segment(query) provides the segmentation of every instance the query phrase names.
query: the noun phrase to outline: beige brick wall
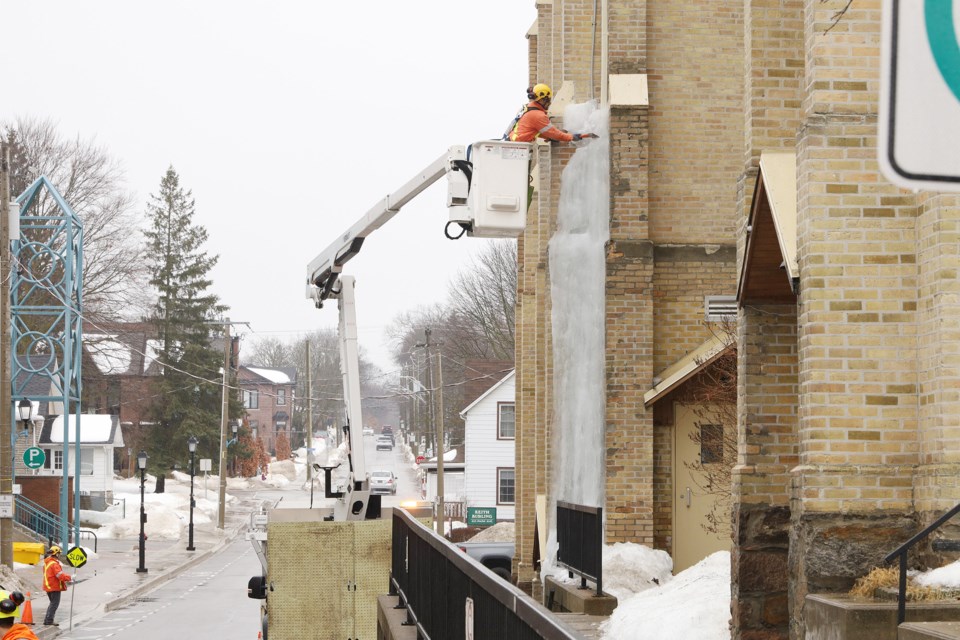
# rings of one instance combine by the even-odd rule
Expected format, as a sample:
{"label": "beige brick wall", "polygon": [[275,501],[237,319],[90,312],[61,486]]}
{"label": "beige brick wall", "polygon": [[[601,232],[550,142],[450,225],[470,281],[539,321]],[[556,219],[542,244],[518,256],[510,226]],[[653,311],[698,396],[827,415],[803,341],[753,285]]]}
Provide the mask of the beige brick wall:
{"label": "beige brick wall", "polygon": [[671,0],[647,0],[650,104],[650,237],[660,243],[713,243],[730,244],[734,242],[736,190],[743,154],[743,0],[717,0],[699,3],[679,2]]}
{"label": "beige brick wall", "polygon": [[738,392],[739,400],[738,457],[734,480],[739,484],[736,492],[742,502],[750,504],[785,506],[789,505],[790,470],[798,463],[798,399],[799,368],[797,334],[797,308],[792,305],[766,305],[762,308],[747,306],[742,310],[738,326]]}
{"label": "beige brick wall", "polygon": [[[607,257],[606,306],[606,447],[607,455],[606,502],[607,540],[667,544],[672,503],[665,477],[672,433],[666,428],[654,431],[652,412],[643,406],[643,394],[652,386],[655,359],[678,359],[685,344],[694,349],[710,335],[703,322],[703,294],[735,291],[733,249],[738,202],[737,189],[743,158],[743,2],[728,0],[683,7],[667,1],[610,0],[609,70],[615,73],[650,73],[652,107],[612,107],[611,112],[611,237]],[[566,146],[540,151],[538,195],[531,210],[531,222],[522,240],[517,344],[518,386],[518,550],[522,582],[530,569],[524,565],[532,528],[532,496],[548,491],[552,474],[550,463],[551,382],[550,315],[546,244],[553,226],[561,171],[573,151]],[[549,83],[557,91],[567,82],[577,86],[576,102],[599,95],[600,32],[592,49],[593,0],[560,0],[539,4],[535,67],[530,79]],[[662,266],[657,266],[654,241],[685,244],[678,252],[667,248]],[[662,335],[655,333],[658,285],[666,301],[659,320],[664,323]],[[652,226],[659,225],[660,237],[653,238]],[[649,135],[656,127],[657,143]]]}
{"label": "beige brick wall", "polygon": [[[912,496],[909,487],[889,486],[889,470],[903,465],[907,469],[918,461],[917,328],[916,317],[918,274],[914,241],[917,219],[915,206],[903,206],[899,191],[879,177],[876,161],[876,117],[828,114],[808,116],[798,147],[798,246],[802,261],[800,333],[801,351],[801,465],[799,487],[802,511],[849,512],[910,509]],[[826,485],[822,475],[836,473],[837,479]]]}
{"label": "beige brick wall", "polygon": [[717,323],[707,323],[705,316],[705,297],[709,295],[734,295],[736,291],[736,274],[735,253],[731,245],[722,248],[691,246],[658,246],[655,252],[655,265],[653,281],[654,311],[654,373],[659,373],[721,330]]}
{"label": "beige brick wall", "polygon": [[794,149],[798,126],[804,68],[803,15],[803,0],[748,0],[748,9],[745,19],[746,62],[745,67],[746,96],[748,108],[744,109],[746,148],[746,167],[757,167],[760,152],[766,150]]}

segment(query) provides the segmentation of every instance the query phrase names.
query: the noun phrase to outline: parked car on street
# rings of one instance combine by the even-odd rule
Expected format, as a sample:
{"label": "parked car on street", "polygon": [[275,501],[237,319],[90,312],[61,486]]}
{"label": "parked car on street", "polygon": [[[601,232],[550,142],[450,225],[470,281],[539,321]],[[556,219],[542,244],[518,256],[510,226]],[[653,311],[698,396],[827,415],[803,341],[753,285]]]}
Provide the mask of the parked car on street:
{"label": "parked car on street", "polygon": [[396,495],[397,491],[397,479],[393,472],[388,470],[378,470],[372,472],[370,476],[370,491],[374,494],[387,494]]}
{"label": "parked car on street", "polygon": [[500,542],[496,541],[486,542],[467,542],[456,543],[459,549],[480,562],[500,577],[507,581],[511,581],[512,560],[515,548],[515,542]]}
{"label": "parked car on street", "polygon": [[374,435],[374,429],[371,427],[364,427],[361,433],[365,436],[370,436]]}
{"label": "parked car on street", "polygon": [[392,425],[384,425],[381,429],[381,436],[389,436],[391,442],[395,447],[396,442],[394,433]]}
{"label": "parked car on street", "polygon": [[392,452],[394,446],[392,436],[387,436],[382,435],[378,437],[376,444],[376,451],[385,450],[391,450]]}

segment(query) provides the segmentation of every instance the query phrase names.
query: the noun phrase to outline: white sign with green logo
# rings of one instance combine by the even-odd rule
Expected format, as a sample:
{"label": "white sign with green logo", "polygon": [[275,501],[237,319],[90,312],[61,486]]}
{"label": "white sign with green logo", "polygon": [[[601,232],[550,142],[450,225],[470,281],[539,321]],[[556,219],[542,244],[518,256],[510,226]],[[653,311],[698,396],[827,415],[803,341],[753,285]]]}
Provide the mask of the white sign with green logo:
{"label": "white sign with green logo", "polygon": [[491,526],[496,524],[496,508],[482,507],[468,507],[466,516],[467,526]]}
{"label": "white sign with green logo", "polygon": [[26,467],[32,469],[37,469],[43,467],[46,461],[46,456],[43,450],[37,447],[30,447],[25,450],[23,456],[23,461]]}
{"label": "white sign with green logo", "polygon": [[[922,188],[943,191],[960,191],[960,43],[957,36],[957,10],[953,0],[885,0],[883,8],[883,47],[879,123],[878,160],[884,175],[895,184],[912,189]],[[852,79],[832,81],[838,90],[856,91],[855,83]],[[869,73],[864,72],[862,91],[869,91]]]}

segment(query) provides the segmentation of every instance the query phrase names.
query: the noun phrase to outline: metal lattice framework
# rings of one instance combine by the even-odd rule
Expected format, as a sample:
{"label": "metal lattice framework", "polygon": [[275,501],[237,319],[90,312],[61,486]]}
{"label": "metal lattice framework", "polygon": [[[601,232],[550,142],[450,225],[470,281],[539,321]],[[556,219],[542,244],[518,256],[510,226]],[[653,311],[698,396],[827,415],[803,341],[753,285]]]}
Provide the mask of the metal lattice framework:
{"label": "metal lattice framework", "polygon": [[[20,208],[20,236],[13,244],[15,260],[11,281],[11,337],[14,355],[33,355],[31,359],[12,357],[12,396],[14,408],[20,399],[61,403],[63,418],[63,479],[60,498],[61,545],[69,541],[69,456],[71,412],[75,414],[74,461],[78,467],[80,459],[80,416],[82,341],[82,264],[83,226],[70,206],[46,177],[42,176],[16,198]],[[80,475],[78,468],[74,473],[74,541],[79,539],[79,513]],[[31,383],[38,377],[49,382],[47,395],[25,394]],[[36,356],[47,356],[46,362]]]}

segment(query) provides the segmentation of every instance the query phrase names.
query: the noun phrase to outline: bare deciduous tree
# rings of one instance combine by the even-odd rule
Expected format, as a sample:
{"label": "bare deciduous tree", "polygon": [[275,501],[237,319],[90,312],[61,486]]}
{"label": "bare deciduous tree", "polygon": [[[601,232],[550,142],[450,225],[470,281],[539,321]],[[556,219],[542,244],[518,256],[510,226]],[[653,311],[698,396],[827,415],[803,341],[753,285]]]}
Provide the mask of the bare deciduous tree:
{"label": "bare deciduous tree", "polygon": [[245,364],[270,368],[293,366],[291,348],[289,344],[276,337],[257,337],[250,345],[242,350],[242,358]]}
{"label": "bare deciduous tree", "polygon": [[[130,319],[143,316],[150,303],[146,266],[141,252],[142,240],[134,195],[125,187],[122,167],[104,148],[91,141],[67,138],[61,135],[52,121],[32,118],[20,118],[2,125],[3,134],[14,150],[12,161],[11,191],[16,197],[41,175],[47,176],[81,220],[84,228],[84,261],[83,284],[85,316],[94,319]],[[57,206],[45,192],[28,213],[39,215],[51,212]]]}
{"label": "bare deciduous tree", "polygon": [[688,384],[680,399],[681,403],[691,406],[696,417],[696,427],[691,437],[701,451],[710,453],[696,462],[686,464],[699,488],[716,499],[714,505],[706,517],[707,521],[701,526],[710,533],[720,533],[730,530],[729,514],[733,503],[732,484],[732,470],[737,458],[737,357],[735,325],[731,322],[723,322],[713,329],[726,346],[718,357],[702,369],[692,384]]}
{"label": "bare deciduous tree", "polygon": [[[826,29],[824,33],[828,33],[839,23],[850,8],[854,0],[846,0],[842,7],[836,10],[834,14],[831,18],[831,25]],[[839,2],[838,0],[820,0],[820,4],[833,3]]]}
{"label": "bare deciduous tree", "polygon": [[[297,372],[297,386],[293,422],[295,438],[292,444],[296,446],[302,443],[306,438],[307,398],[312,399],[313,423],[312,427],[315,432],[330,421],[338,427],[342,426],[344,410],[338,336],[334,329],[316,331],[300,337],[290,344],[272,336],[259,338],[244,352],[243,361],[250,366],[295,368]],[[362,406],[365,421],[384,423],[387,415],[397,415],[398,398],[386,389],[386,379],[382,372],[360,352],[359,358],[359,373],[363,398]],[[308,342],[310,346],[310,388],[306,367],[306,352]]]}
{"label": "bare deciduous tree", "polygon": [[490,244],[473,261],[470,267],[459,272],[450,287],[450,309],[465,335],[475,334],[472,342],[485,357],[496,359],[514,359],[514,334],[517,276],[517,246],[514,240],[502,240]]}

